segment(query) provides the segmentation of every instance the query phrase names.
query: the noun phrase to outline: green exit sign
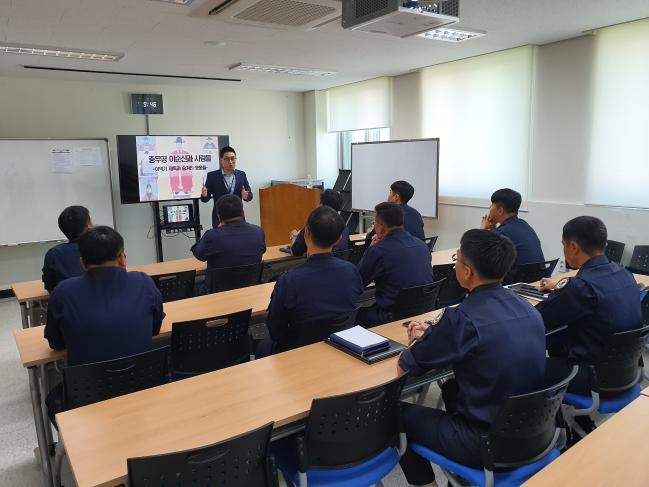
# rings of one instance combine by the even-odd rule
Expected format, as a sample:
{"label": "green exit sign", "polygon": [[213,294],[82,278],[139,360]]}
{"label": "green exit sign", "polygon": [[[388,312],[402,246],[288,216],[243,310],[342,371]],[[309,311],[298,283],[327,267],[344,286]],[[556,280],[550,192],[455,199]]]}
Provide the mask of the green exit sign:
{"label": "green exit sign", "polygon": [[131,94],[132,108],[132,114],[163,114],[163,100],[161,94]]}

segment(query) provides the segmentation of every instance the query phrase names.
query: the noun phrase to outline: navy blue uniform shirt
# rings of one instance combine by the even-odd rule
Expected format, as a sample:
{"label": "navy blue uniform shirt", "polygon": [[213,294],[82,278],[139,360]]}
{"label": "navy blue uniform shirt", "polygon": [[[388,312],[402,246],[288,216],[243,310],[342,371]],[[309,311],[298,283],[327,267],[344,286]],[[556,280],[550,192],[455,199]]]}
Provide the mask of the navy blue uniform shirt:
{"label": "navy blue uniform shirt", "polygon": [[[404,229],[412,235],[423,240],[425,239],[424,228],[424,223],[421,214],[414,208],[406,204],[401,205],[404,215]],[[366,235],[366,243],[369,245],[375,233],[374,229]]]}
{"label": "navy blue uniform shirt", "polygon": [[376,289],[376,303],[382,310],[388,310],[394,304],[399,290],[406,288],[433,283],[433,271],[431,261],[431,252],[426,244],[403,229],[398,229],[390,232],[384,239],[368,248],[358,266],[365,287],[374,281]]}
{"label": "navy blue uniform shirt", "polygon": [[360,274],[354,265],[329,253],[312,255],[301,265],[280,276],[275,285],[268,310],[267,324],[271,338],[281,351],[290,333],[289,324],[310,322],[317,319],[338,318],[355,309],[363,290]]}
{"label": "navy blue uniform shirt", "polygon": [[[291,251],[292,255],[299,256],[306,254],[307,250],[306,243],[304,237],[304,228],[298,234],[294,242],[291,246]],[[342,233],[342,236],[340,241],[337,245],[332,248],[333,252],[343,251],[348,249],[349,245],[349,230],[345,227]]]}
{"label": "navy blue uniform shirt", "polygon": [[42,271],[42,279],[45,288],[50,294],[60,282],[71,277],[81,276],[84,272],[80,263],[80,257],[78,241],[73,241],[60,244],[48,250],[45,256]]}
{"label": "navy blue uniform shirt", "polygon": [[440,321],[429,327],[413,346],[403,352],[399,360],[399,366],[414,376],[419,376],[430,370],[452,367],[459,389],[457,400],[457,412],[466,419],[485,426],[493,422],[504,400],[510,396],[530,392],[542,385],[545,371],[545,331],[542,318],[532,305],[498,283],[475,288],[459,306],[446,309]]}
{"label": "navy blue uniform shirt", "polygon": [[212,228],[218,228],[219,220],[216,210],[216,203],[221,196],[228,194],[233,194],[241,198],[242,188],[249,192],[248,198],[244,201],[250,201],[254,198],[245,172],[235,169],[234,172],[234,181],[233,188],[229,189],[226,183],[221,169],[208,173],[204,184],[208,193],[206,197],[201,197],[201,201],[206,202],[213,198],[214,204],[212,215]]}
{"label": "navy blue uniform shirt", "polygon": [[209,230],[202,237],[191,249],[197,260],[206,261],[208,269],[217,268],[234,267],[258,263],[261,261],[266,249],[264,232],[259,226],[242,221],[234,221]]}
{"label": "navy blue uniform shirt", "polygon": [[559,334],[569,347],[569,358],[577,363],[594,363],[613,333],[640,328],[642,322],[640,291],[632,274],[601,255],[593,257],[585,263],[563,288],[552,292],[547,300],[539,303],[536,307],[543,317],[546,328],[552,329],[567,325],[567,333]]}
{"label": "navy blue uniform shirt", "polygon": [[515,272],[515,268],[520,265],[545,261],[540,241],[535,231],[526,221],[514,216],[505,221],[496,228],[494,232],[507,237],[514,243],[517,252],[517,256],[512,268],[511,276]]}
{"label": "navy blue uniform shirt", "polygon": [[49,301],[45,334],[51,348],[59,350],[66,349],[68,365],[79,365],[114,359],[148,351],[152,345],[152,336],[159,333],[163,317],[162,296],[150,277],[141,272],[126,272],[125,268],[111,267],[99,267],[88,270],[83,276],[66,279],[54,290]]}

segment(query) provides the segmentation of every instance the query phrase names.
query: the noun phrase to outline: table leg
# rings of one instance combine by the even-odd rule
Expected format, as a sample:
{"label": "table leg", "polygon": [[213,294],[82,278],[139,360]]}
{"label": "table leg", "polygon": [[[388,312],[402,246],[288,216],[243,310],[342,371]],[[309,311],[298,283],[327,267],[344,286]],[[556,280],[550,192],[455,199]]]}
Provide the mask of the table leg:
{"label": "table leg", "polygon": [[53,487],[53,482],[50,459],[47,442],[43,415],[42,398],[38,378],[37,367],[29,367],[28,372],[30,387],[30,392],[36,431],[40,456],[41,466],[43,477],[43,485],[46,487]]}
{"label": "table leg", "polygon": [[21,314],[22,324],[23,329],[28,328],[29,326],[29,322],[27,304],[26,302],[21,302],[20,304],[19,302]]}
{"label": "table leg", "polygon": [[[47,407],[42,400],[41,404],[41,408],[44,424],[44,428],[45,436],[48,447],[48,452],[52,452],[55,443],[53,439],[53,434],[51,425],[47,411]],[[48,364],[39,365],[40,374],[41,378],[40,382],[41,390],[41,398],[45,398],[51,389],[49,377]]]}

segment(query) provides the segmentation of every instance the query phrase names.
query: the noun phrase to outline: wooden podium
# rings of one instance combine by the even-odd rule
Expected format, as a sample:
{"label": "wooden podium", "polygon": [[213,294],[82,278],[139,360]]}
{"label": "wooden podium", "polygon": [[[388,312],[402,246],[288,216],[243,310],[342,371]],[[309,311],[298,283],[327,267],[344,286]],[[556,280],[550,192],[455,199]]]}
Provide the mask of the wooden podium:
{"label": "wooden podium", "polygon": [[287,244],[292,229],[302,229],[311,211],[319,205],[321,189],[307,188],[292,184],[278,184],[260,190],[260,206],[261,226],[265,233],[266,245],[269,246]]}

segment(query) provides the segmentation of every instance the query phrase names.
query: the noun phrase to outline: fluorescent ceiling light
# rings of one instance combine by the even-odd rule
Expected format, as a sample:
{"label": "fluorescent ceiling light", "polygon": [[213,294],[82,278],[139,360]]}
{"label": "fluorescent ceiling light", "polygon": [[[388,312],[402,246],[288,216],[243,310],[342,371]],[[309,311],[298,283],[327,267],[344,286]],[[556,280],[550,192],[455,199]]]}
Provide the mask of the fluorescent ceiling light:
{"label": "fluorescent ceiling light", "polygon": [[437,40],[449,42],[461,42],[475,38],[485,36],[487,32],[454,29],[442,27],[420,34],[418,36],[426,39]]}
{"label": "fluorescent ceiling light", "polygon": [[314,76],[318,77],[329,76],[336,74],[336,71],[329,71],[310,68],[269,65],[243,63],[239,63],[230,67],[229,70],[234,70],[265,73],[274,74],[303,75],[301,76]]}
{"label": "fluorescent ceiling light", "polygon": [[166,3],[168,3],[180,5],[189,5],[194,0],[156,0]]}
{"label": "fluorescent ceiling light", "polygon": [[45,46],[38,46],[14,44],[4,43],[0,43],[0,53],[37,55],[86,60],[105,61],[110,61],[115,62],[124,57],[125,54],[95,51]]}

